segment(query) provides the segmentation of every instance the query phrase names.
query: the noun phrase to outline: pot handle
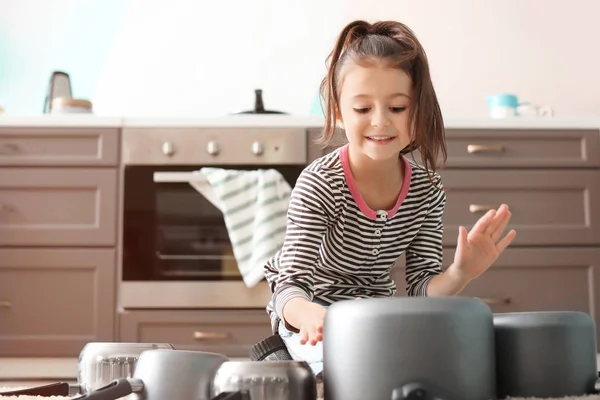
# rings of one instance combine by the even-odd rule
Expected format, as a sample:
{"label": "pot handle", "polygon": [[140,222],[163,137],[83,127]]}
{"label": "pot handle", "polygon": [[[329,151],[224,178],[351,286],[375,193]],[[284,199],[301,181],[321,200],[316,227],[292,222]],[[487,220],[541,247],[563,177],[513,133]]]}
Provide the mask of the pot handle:
{"label": "pot handle", "polygon": [[248,390],[238,390],[240,391],[232,392],[223,392],[218,395],[217,396],[212,398],[212,400],[251,400],[251,398]]}
{"label": "pot handle", "polygon": [[143,390],[143,383],[138,379],[119,378],[102,387],[83,395],[70,399],[73,400],[115,400],[128,395],[135,391],[137,392]]}
{"label": "pot handle", "polygon": [[392,393],[391,400],[447,400],[446,398],[438,396],[434,392],[431,387],[425,384],[416,382],[412,382],[404,385],[402,387],[394,389]]}
{"label": "pot handle", "polygon": [[22,389],[4,392],[0,392],[0,397],[25,396],[39,396],[43,397],[60,396],[69,396],[75,393],[79,393],[80,388],[78,384],[72,385],[66,382],[59,382],[50,384]]}

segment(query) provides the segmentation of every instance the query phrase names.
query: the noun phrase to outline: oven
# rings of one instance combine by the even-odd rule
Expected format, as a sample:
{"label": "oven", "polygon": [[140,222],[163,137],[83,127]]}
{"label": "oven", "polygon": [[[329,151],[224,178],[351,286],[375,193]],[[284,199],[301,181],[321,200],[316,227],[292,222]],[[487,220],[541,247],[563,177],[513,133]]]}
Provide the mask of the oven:
{"label": "oven", "polygon": [[124,128],[122,139],[123,190],[120,281],[119,286],[119,303],[123,309],[242,308],[264,308],[272,295],[265,280],[250,288],[245,284],[238,268],[222,212],[212,202],[189,183],[189,176],[204,167],[244,170],[276,169],[292,187],[308,162],[308,136],[305,128],[240,128],[230,127],[198,128],[142,128]]}

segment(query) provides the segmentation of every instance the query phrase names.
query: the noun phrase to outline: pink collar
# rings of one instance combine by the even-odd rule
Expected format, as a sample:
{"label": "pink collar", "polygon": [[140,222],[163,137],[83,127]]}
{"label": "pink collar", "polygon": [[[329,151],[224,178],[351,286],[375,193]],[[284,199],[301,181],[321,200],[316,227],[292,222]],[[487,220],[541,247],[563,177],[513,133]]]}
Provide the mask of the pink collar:
{"label": "pink collar", "polygon": [[[350,168],[348,153],[348,143],[340,149],[340,159],[348,187],[353,198],[364,215],[371,219],[376,220],[378,210],[373,210],[367,205],[358,189]],[[406,196],[409,190],[412,171],[411,165],[405,157],[401,156],[405,165],[405,175],[401,190],[395,205],[391,210],[386,210],[388,213],[387,217],[390,218],[396,213]]]}

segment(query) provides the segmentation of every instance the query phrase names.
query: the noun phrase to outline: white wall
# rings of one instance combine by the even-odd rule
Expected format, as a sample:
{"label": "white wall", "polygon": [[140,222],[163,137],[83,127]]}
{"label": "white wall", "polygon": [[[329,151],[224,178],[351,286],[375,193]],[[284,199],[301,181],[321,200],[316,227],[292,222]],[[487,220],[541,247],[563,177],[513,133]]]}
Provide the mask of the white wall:
{"label": "white wall", "polygon": [[[169,0],[122,0],[127,3],[118,25],[110,27],[111,46],[104,52],[90,92],[97,113],[108,115],[163,115],[214,116],[251,108],[253,104],[253,88],[264,88],[266,108],[284,110],[296,114],[307,114],[314,100],[324,68],[325,59],[338,32],[344,24],[357,17],[368,20],[397,19],[411,26],[424,45],[430,60],[435,85],[445,117],[486,116],[485,95],[497,92],[514,92],[524,100],[551,105],[560,116],[588,116],[600,114],[600,56],[598,52],[600,0],[574,0],[568,3],[556,0],[268,0]],[[32,3],[45,0],[9,0],[13,7],[11,20],[16,21],[27,13],[37,13]]]}

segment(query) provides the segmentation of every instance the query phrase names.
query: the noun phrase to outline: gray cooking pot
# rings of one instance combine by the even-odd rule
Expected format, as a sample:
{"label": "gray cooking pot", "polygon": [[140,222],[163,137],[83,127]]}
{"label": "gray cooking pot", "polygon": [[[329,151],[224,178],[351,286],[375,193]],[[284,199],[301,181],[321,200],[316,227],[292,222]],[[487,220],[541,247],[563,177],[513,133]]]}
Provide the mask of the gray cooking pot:
{"label": "gray cooking pot", "polygon": [[497,386],[498,398],[515,397],[561,398],[568,396],[581,396],[597,393],[596,387],[598,378],[595,323],[590,316],[581,312],[554,311],[556,312],[524,312],[495,314],[493,318],[495,327]]}
{"label": "gray cooking pot", "polygon": [[[140,355],[133,378],[115,380],[108,385],[73,399],[82,400],[114,400],[135,393],[138,399],[157,400],[207,400],[211,399],[211,390],[213,378],[221,365],[229,359],[225,355],[198,351],[168,350],[147,350]],[[217,399],[229,399],[250,400],[245,391],[230,393],[222,393]]]}
{"label": "gray cooking pot", "polygon": [[496,393],[493,314],[488,306],[480,300],[463,297],[396,297],[391,298],[351,300],[335,303],[329,307],[325,318],[323,343],[324,359],[324,398],[328,400],[400,399],[483,400],[496,399]]}
{"label": "gray cooking pot", "polygon": [[174,349],[173,344],[163,343],[138,343],[116,342],[92,342],[85,345],[79,355],[78,362],[78,382],[74,384],[60,382],[29,388],[5,392],[0,392],[0,397],[13,396],[40,396],[44,397],[57,396],[73,396],[77,394],[83,394],[104,386],[116,379],[129,377],[133,376],[139,356],[144,350],[159,349]]}

